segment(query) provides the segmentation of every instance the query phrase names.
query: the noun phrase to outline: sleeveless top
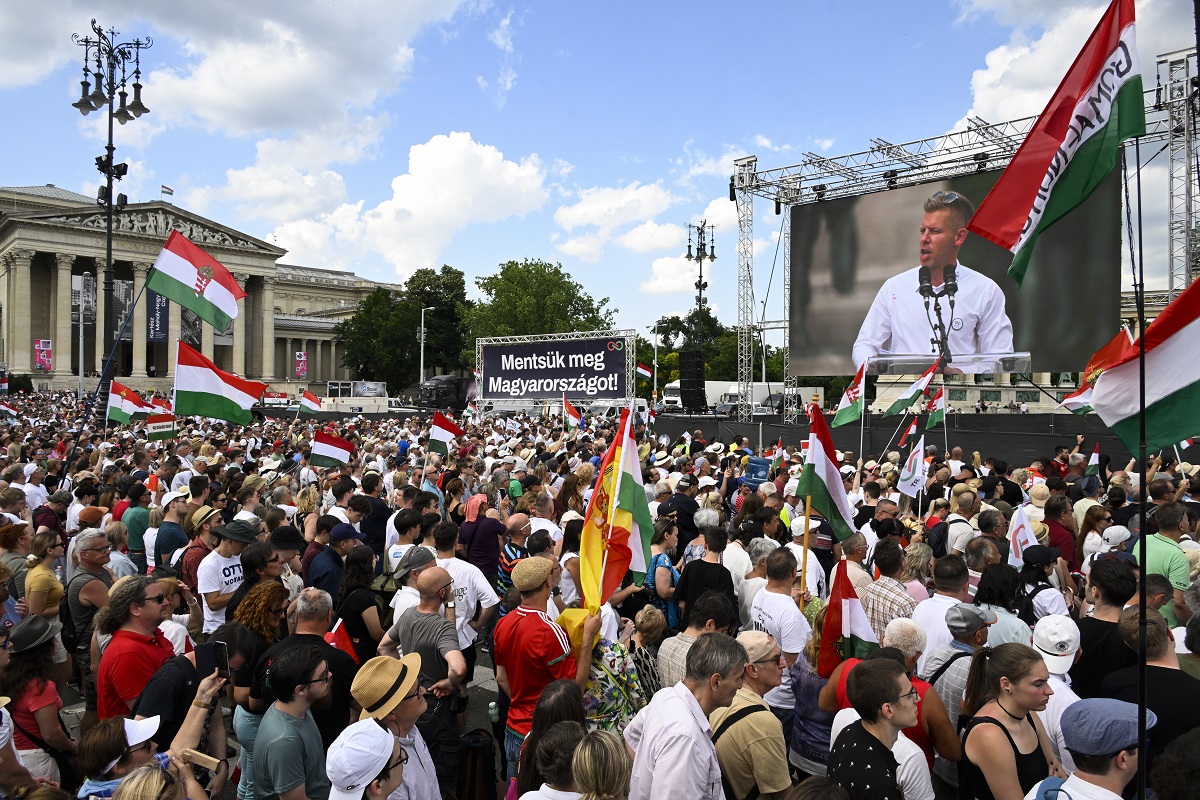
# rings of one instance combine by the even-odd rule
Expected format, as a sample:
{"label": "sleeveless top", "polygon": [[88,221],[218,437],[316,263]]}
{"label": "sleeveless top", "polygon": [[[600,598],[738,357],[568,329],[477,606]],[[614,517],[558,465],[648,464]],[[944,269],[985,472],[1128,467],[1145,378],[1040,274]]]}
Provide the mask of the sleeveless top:
{"label": "sleeveless top", "polygon": [[102,581],[107,588],[111,588],[113,581],[112,576],[104,569],[100,574],[79,570],[68,584],[66,596],[73,624],[77,634],[77,650],[85,650],[90,648],[94,618],[98,610],[95,606],[83,605],[80,601],[79,594],[83,587],[93,582],[83,576],[89,576],[93,579]]}
{"label": "sleeveless top", "polygon": [[[1039,740],[1034,751],[1028,754],[1021,753],[1006,727],[1000,721],[987,717],[972,717],[965,725],[962,732],[963,752],[962,759],[958,762],[959,796],[967,800],[993,800],[993,794],[980,767],[971,762],[966,754],[965,743],[972,729],[979,724],[992,724],[998,726],[1004,733],[1014,754],[1017,776],[1022,792],[1027,793],[1035,786],[1049,776],[1049,766]],[[1036,731],[1036,727],[1032,719],[1032,714],[1028,714],[1025,719]]]}

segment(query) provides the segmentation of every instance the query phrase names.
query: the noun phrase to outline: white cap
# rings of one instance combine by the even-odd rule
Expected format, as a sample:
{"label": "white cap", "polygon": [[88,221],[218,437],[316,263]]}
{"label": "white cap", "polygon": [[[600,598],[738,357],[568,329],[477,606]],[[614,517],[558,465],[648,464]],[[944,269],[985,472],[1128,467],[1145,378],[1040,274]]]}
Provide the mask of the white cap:
{"label": "white cap", "polygon": [[1113,525],[1106,529],[1102,536],[1103,544],[1100,552],[1108,552],[1131,538],[1131,531],[1125,526],[1117,525]]}
{"label": "white cap", "polygon": [[1034,629],[1033,638],[1034,647],[1042,657],[1050,673],[1060,675],[1066,674],[1074,663],[1076,654],[1080,647],[1080,633],[1077,625],[1070,617],[1063,615],[1048,615],[1039,619]]}
{"label": "white cap", "polygon": [[360,800],[364,795],[366,786],[377,777],[392,758],[394,740],[391,734],[377,723],[374,718],[356,721],[344,729],[330,746],[326,758],[326,773],[331,785],[328,797],[332,800]]}
{"label": "white cap", "polygon": [[[160,716],[157,715],[139,720],[135,720],[127,718],[123,721],[126,744],[126,750],[134,748],[150,739],[159,728]],[[120,756],[107,764],[101,774],[108,774],[120,760]]]}
{"label": "white cap", "polygon": [[794,496],[797,491],[799,483],[798,477],[792,477],[786,482],[783,494],[785,496]]}
{"label": "white cap", "polygon": [[709,476],[701,476],[698,484],[699,488],[703,489],[707,487],[712,487],[718,485],[715,479]]}

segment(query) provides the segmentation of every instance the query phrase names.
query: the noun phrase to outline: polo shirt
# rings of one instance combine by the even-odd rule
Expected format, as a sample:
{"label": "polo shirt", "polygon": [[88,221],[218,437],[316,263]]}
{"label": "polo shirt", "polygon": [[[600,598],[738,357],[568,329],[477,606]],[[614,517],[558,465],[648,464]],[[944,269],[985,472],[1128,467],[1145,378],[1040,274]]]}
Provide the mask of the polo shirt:
{"label": "polo shirt", "polygon": [[[1186,557],[1178,544],[1160,533],[1156,533],[1146,538],[1146,558],[1145,573],[1150,574],[1158,574],[1167,578],[1174,589],[1186,590],[1190,584],[1189,564]],[[1160,610],[1170,627],[1174,628],[1180,625],[1173,606],[1173,602],[1169,600]]]}
{"label": "polo shirt", "polygon": [[154,636],[149,636],[120,628],[114,634],[101,659],[97,679],[97,710],[101,720],[117,716],[125,716],[130,712],[126,703],[135,699],[140,695],[157,670],[175,655],[172,644],[157,628]]}
{"label": "polo shirt", "polygon": [[507,720],[507,729],[523,738],[531,729],[533,711],[542,692],[550,682],[560,679],[573,680],[577,671],[568,635],[543,611],[522,605],[501,619],[495,627],[493,655],[496,665],[505,668],[512,695]]}
{"label": "polo shirt", "polygon": [[625,730],[625,741],[634,754],[629,800],[717,800],[723,797],[720,766],[716,750],[711,740],[711,727],[697,700],[682,682],[658,691],[646,707],[641,710]]}
{"label": "polo shirt", "polygon": [[898,784],[898,764],[891,750],[873,735],[866,731],[860,719],[848,725],[838,735],[830,751],[827,774],[830,780],[846,790],[852,800],[904,800]]}
{"label": "polo shirt", "polygon": [[773,714],[765,700],[751,689],[744,686],[736,692],[732,706],[715,710],[708,719],[714,732],[733,714],[749,707],[757,707],[762,710],[744,716],[722,733],[715,745],[719,764],[736,797],[746,797],[756,786],[759,793],[782,792],[791,786],[783,729],[780,720]]}

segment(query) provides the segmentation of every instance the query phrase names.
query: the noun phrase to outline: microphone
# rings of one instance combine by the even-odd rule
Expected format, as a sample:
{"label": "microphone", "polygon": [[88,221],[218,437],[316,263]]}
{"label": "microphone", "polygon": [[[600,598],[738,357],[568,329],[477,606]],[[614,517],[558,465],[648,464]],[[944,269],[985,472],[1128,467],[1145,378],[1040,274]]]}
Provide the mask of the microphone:
{"label": "microphone", "polygon": [[944,268],[943,275],[944,287],[943,292],[952,297],[958,292],[958,285],[956,275],[956,264],[950,264]]}
{"label": "microphone", "polygon": [[919,287],[919,294],[927,300],[932,297],[934,293],[931,281],[931,272],[929,267],[921,266],[918,271]]}

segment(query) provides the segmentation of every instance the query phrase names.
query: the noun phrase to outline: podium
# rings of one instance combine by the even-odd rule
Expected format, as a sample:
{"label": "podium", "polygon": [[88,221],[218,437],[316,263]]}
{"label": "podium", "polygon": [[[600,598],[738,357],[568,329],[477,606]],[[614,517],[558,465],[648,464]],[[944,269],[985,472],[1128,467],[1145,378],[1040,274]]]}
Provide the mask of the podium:
{"label": "podium", "polygon": [[[954,360],[948,364],[942,364],[943,372],[948,368],[967,374],[1032,373],[1030,352],[1014,352],[1012,353],[980,353],[954,356]],[[935,354],[882,354],[868,359],[866,375],[920,375],[930,368],[937,359]]]}

